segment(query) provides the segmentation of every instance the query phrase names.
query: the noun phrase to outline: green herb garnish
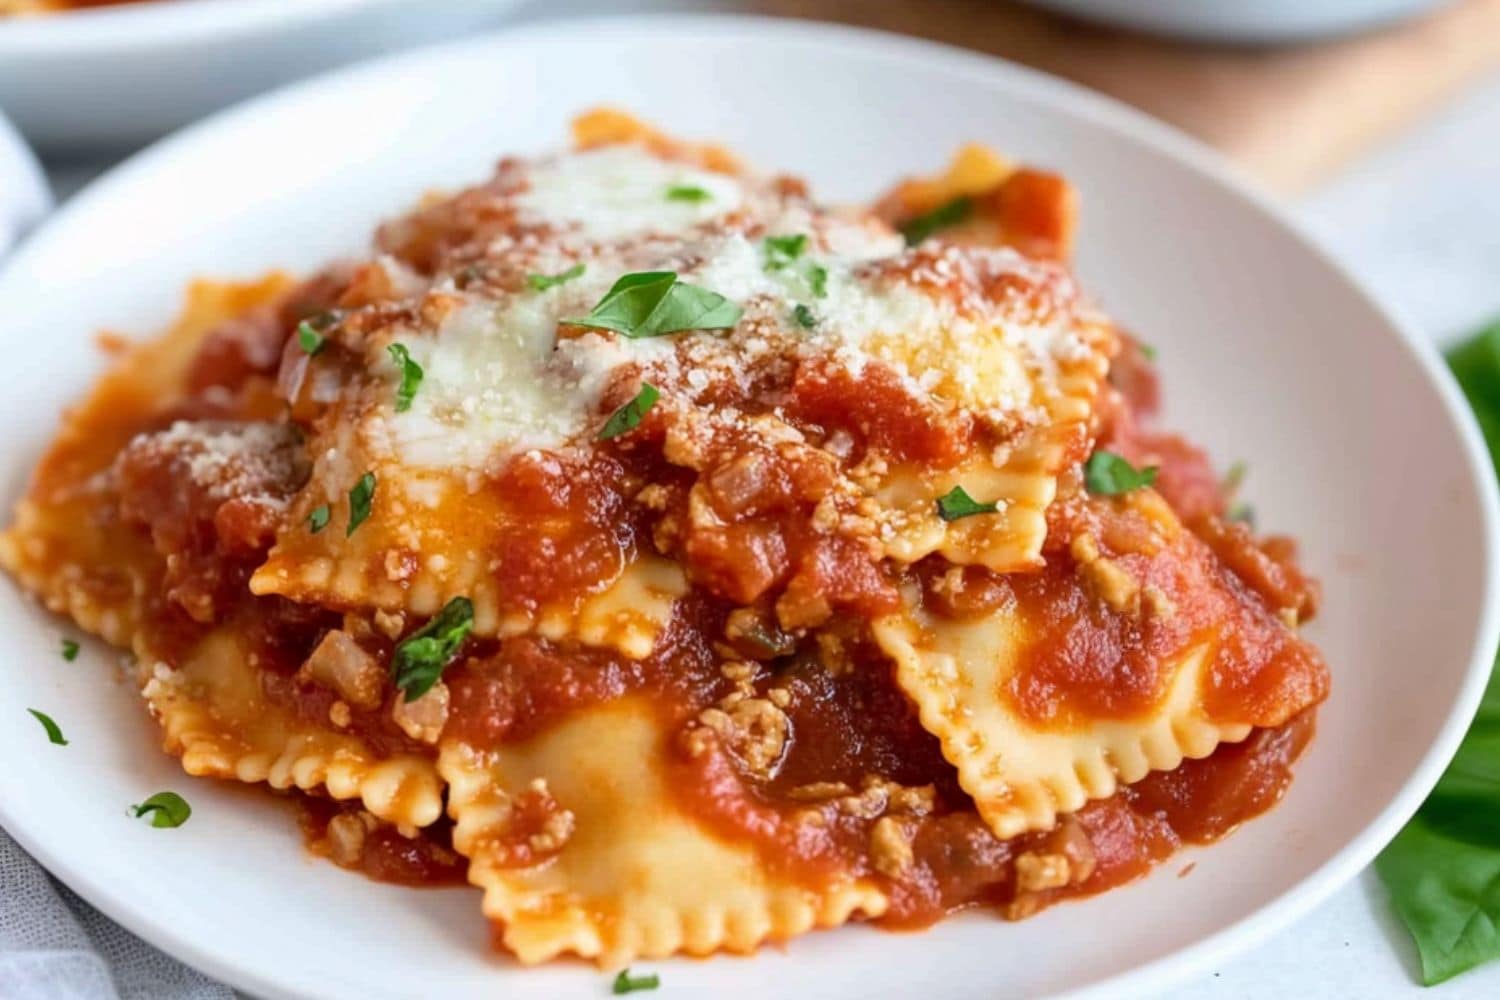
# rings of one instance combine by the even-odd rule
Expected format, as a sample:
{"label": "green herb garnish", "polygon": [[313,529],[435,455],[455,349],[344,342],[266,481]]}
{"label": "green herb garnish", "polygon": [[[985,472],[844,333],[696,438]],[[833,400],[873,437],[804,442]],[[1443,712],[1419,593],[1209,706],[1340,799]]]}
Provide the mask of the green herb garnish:
{"label": "green herb garnish", "polygon": [[690,185],[675,185],[667,189],[666,196],[668,200],[696,203],[706,202],[712,199],[710,192],[700,186]]}
{"label": "green herb garnish", "polygon": [[173,828],[182,826],[191,816],[191,806],[176,792],[164,791],[152,795],[142,803],[132,806],[135,818],[141,818],[149,813],[151,817],[151,825],[156,828]]}
{"label": "green herb garnish", "polygon": [[370,516],[376,484],[376,478],[373,472],[366,471],[348,494],[350,513],[345,537],[353,536],[354,531]]}
{"label": "green herb garnish", "polygon": [[326,345],[326,338],[310,321],[304,320],[297,325],[296,334],[299,345],[303,352],[309,356],[314,356],[323,350]]}
{"label": "green herb garnish", "polygon": [[424,626],[397,645],[392,662],[396,686],[405,693],[405,701],[412,702],[427,693],[440,678],[473,626],[473,604],[467,597],[456,597],[449,601],[439,613]]}
{"label": "green herb garnish", "polygon": [[[1500,955],[1500,802],[1500,672],[1493,673],[1470,730],[1434,790],[1409,823],[1376,860],[1375,869],[1388,890],[1396,912],[1412,934],[1420,955],[1424,984],[1434,985]],[[1473,409],[1492,457],[1500,458],[1500,322],[1448,352],[1447,361]]]}
{"label": "green herb garnish", "polygon": [[45,730],[50,743],[61,746],[68,746],[68,741],[63,735],[60,728],[50,716],[36,709],[28,708],[28,712],[40,723]]}
{"label": "green herb garnish", "polygon": [[536,273],[527,275],[527,281],[531,288],[537,291],[545,291],[566,283],[582,275],[585,271],[585,263],[579,263],[556,275],[548,275]]}
{"label": "green herb garnish", "polygon": [[788,235],[767,237],[763,242],[767,270],[779,270],[788,266],[800,258],[808,245],[809,239],[805,234]]}
{"label": "green herb garnish", "polygon": [[422,367],[410,357],[408,349],[401,343],[391,343],[387,349],[394,363],[401,372],[401,380],[396,393],[394,410],[399,413],[409,410],[413,399],[423,379],[424,373]]}
{"label": "green herb garnish", "polygon": [[1113,496],[1129,492],[1135,489],[1152,485],[1155,481],[1158,469],[1153,466],[1138,470],[1122,457],[1109,451],[1100,450],[1093,453],[1087,461],[1084,468],[1086,486],[1089,492],[1099,495]]}
{"label": "green herb garnish", "polygon": [[[767,237],[763,242],[766,261],[765,268],[769,273],[791,268],[801,261],[810,241],[806,234]],[[826,267],[813,261],[803,261],[796,271],[805,282],[813,295],[819,299],[827,295],[828,272]]]}
{"label": "green herb garnish", "polygon": [[1153,345],[1138,341],[1136,343],[1137,348],[1143,357],[1149,362],[1156,362],[1158,355],[1158,351]]}
{"label": "green herb garnish", "polygon": [[643,382],[637,396],[616,410],[607,421],[597,436],[601,440],[607,440],[621,435],[639,425],[645,416],[659,399],[659,391],[651,384]]}
{"label": "green herb garnish", "polygon": [[327,527],[331,517],[331,510],[329,504],[322,504],[312,510],[308,516],[308,525],[310,533],[317,534]]}
{"label": "green herb garnish", "polygon": [[64,660],[70,662],[75,661],[80,651],[80,645],[77,641],[70,638],[63,638],[61,641],[61,654]]}
{"label": "green herb garnish", "polygon": [[805,329],[811,329],[816,326],[817,320],[810,308],[802,304],[797,304],[793,311],[793,315],[796,322]]}
{"label": "green herb garnish", "polygon": [[973,208],[972,200],[966,196],[959,196],[923,214],[902,223],[899,228],[908,246],[917,245],[938,231],[960,223],[969,217]]}
{"label": "green herb garnish", "polygon": [[1230,507],[1226,516],[1229,521],[1243,523],[1253,529],[1256,524],[1254,508],[1247,503],[1239,502]]}
{"label": "green herb garnish", "polygon": [[946,494],[937,500],[938,513],[941,519],[949,522],[974,515],[997,512],[998,502],[982,503],[975,500],[960,486],[956,485]]}
{"label": "green herb garnish", "polygon": [[1248,465],[1243,461],[1236,461],[1228,469],[1221,484],[1221,488],[1224,493],[1231,495],[1237,491],[1243,483],[1248,473]]}
{"label": "green herb garnish", "polygon": [[654,973],[637,976],[632,975],[629,968],[619,971],[612,984],[612,994],[617,995],[629,994],[633,992],[654,990],[660,987],[660,976]]}
{"label": "green herb garnish", "polygon": [[564,322],[586,327],[612,330],[632,338],[652,337],[689,330],[732,329],[741,319],[742,309],[717,293],[679,281],[675,272],[640,272],[622,276],[586,317],[569,319]]}

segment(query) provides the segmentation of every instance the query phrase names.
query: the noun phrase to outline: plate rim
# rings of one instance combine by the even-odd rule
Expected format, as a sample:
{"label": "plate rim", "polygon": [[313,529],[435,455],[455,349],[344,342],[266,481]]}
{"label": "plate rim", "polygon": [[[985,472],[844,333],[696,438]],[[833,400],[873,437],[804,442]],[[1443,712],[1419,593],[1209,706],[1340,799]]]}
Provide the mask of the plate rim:
{"label": "plate rim", "polygon": [[122,57],[157,47],[201,44],[217,38],[292,29],[375,6],[401,5],[409,0],[243,0],[198,0],[182,2],[95,8],[10,22],[0,21],[0,56],[26,57],[31,59],[81,57],[103,54]]}
{"label": "plate rim", "polygon": [[[1395,795],[1359,833],[1301,881],[1237,921],[1178,950],[1053,996],[1078,999],[1159,990],[1258,944],[1306,914],[1365,869],[1419,807],[1451,759],[1477,711],[1500,641],[1500,487],[1474,416],[1433,343],[1392,304],[1383,301],[1326,249],[1321,240],[1264,190],[1206,145],[1137,109],[1073,83],[1003,59],[941,43],[861,27],[788,18],[730,14],[656,13],[647,15],[610,15],[522,24],[363,61],[283,86],[225,108],[140,150],[90,183],[22,242],[0,265],[0,291],[20,262],[39,252],[70,222],[183,150],[242,127],[244,122],[279,113],[313,93],[341,89],[399,67],[450,58],[453,53],[608,36],[625,41],[658,34],[708,32],[786,36],[895,63],[942,63],[944,71],[1017,90],[1042,106],[1064,110],[1104,130],[1148,146],[1240,200],[1294,240],[1381,321],[1438,396],[1459,443],[1480,517],[1485,567],[1481,607],[1462,684],[1435,739]],[[213,951],[71,865],[8,810],[0,782],[0,825],[51,873],[103,913],[158,948],[213,977],[263,996],[302,996],[259,970],[220,959]]]}

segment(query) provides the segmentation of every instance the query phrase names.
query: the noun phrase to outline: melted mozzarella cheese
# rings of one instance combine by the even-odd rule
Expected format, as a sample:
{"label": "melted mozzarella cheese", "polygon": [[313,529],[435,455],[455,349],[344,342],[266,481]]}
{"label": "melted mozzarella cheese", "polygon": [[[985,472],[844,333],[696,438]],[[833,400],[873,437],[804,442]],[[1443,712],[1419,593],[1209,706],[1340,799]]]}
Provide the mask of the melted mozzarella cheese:
{"label": "melted mozzarella cheese", "polygon": [[[446,294],[461,302],[435,328],[400,337],[426,375],[409,411],[395,415],[387,402],[374,419],[389,423],[378,436],[393,443],[403,463],[425,468],[481,469],[520,450],[557,448],[591,433],[602,419],[599,398],[619,368],[632,365],[661,388],[702,388],[704,368],[737,372],[769,356],[822,355],[856,373],[872,360],[887,365],[906,380],[911,390],[1000,419],[1032,420],[1056,373],[1056,361],[1081,348],[1070,310],[1047,322],[1021,323],[984,301],[944,292],[945,283],[982,287],[974,270],[1007,271],[1029,266],[1010,251],[954,251],[967,257],[907,259],[901,239],[867,218],[845,219],[819,212],[754,180],[699,171],[632,147],[616,147],[550,159],[528,168],[530,187],[515,196],[518,215],[549,235],[496,244],[495,253],[525,253],[523,269],[558,274],[581,262],[584,273],[549,290]],[[559,323],[587,315],[622,274],[674,270],[682,281],[723,295],[745,310],[738,328],[635,339],[606,331],[558,339]],[[774,263],[767,258],[766,236],[809,236],[798,258]],[[678,201],[665,196],[679,183],[710,191],[710,201]],[[738,220],[707,224],[736,205]],[[799,305],[814,317],[810,328],[795,319]],[[611,244],[604,237],[633,234]]]}
{"label": "melted mozzarella cheese", "polygon": [[[649,233],[679,233],[738,209],[744,198],[743,188],[734,178],[651,156],[635,146],[615,146],[556,158],[538,165],[528,171],[529,189],[517,198],[517,208],[523,220],[566,226],[593,240],[605,241]],[[696,189],[708,195],[701,200],[669,197],[673,189]]]}

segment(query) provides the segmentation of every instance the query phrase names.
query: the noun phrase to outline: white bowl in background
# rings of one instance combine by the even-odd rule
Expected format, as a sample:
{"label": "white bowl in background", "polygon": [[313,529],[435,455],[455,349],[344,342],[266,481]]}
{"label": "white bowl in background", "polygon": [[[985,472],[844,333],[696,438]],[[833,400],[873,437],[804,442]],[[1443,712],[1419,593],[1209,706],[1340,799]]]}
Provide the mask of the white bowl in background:
{"label": "white bowl in background", "polygon": [[[953,1000],[1081,992],[1110,997],[1150,991],[1244,949],[1307,911],[1364,867],[1419,805],[1451,756],[1478,703],[1500,628],[1496,484],[1471,414],[1435,351],[1326,257],[1273,202],[1242,184],[1202,147],[1135,111],[1074,86],[974,53],[847,28],[749,19],[638,18],[546,24],[381,60],[265,96],[187,130],[128,161],[69,202],[0,269],[9,387],[0,396],[0,505],[8,510],[58,421],[103,363],[88,345],[99,326],[146,333],[167,322],[192,275],[249,276],[279,265],[301,269],[364,246],[373,224],[435,188],[485,178],[500,154],[538,151],[565,142],[567,117],[600,101],[632,109],[681,136],[719,140],[757,164],[803,174],[830,200],[867,198],[903,174],[936,169],[960,142],[982,140],[1021,160],[1066,171],[1082,192],[1079,271],[1087,288],[1159,351],[1169,426],[1184,429],[1221,460],[1248,462],[1247,493],[1267,529],[1294,534],[1325,585],[1325,609],[1309,631],[1332,665],[1333,691],[1286,800],[1217,845],[1189,852],[1135,884],[1010,925],[985,912],[955,916],[922,933],[893,934],[858,926],[807,935],[753,957],[642,963],[663,976],[663,996],[945,997]],[[37,705],[62,724],[72,744],[52,748],[28,720],[0,724],[0,777],[0,823],[57,876],[124,926],[211,974],[261,997],[498,997],[524,1000],[606,994],[608,978],[577,961],[524,970],[492,951],[473,889],[415,891],[371,882],[309,857],[282,802],[181,774],[135,695],[114,678],[115,653],[92,641],[74,664],[55,653],[64,625],[0,580],[0,689],[7,712]],[[187,794],[195,811],[182,830],[160,831],[126,817],[124,806],[165,787]]]}
{"label": "white bowl in background", "polygon": [[136,146],[233,102],[284,83],[372,55],[458,35],[496,22],[521,0],[148,0],[139,3],[30,17],[0,18],[0,106],[38,149],[49,154]]}
{"label": "white bowl in background", "polygon": [[51,207],[52,198],[41,169],[34,155],[4,115],[0,112],[0,260],[4,257],[21,235],[38,223]]}
{"label": "white bowl in background", "polygon": [[1081,18],[1142,31],[1208,41],[1239,43],[1272,43],[1314,39],[1374,28],[1436,7],[1453,0],[1028,0],[1032,3]]}

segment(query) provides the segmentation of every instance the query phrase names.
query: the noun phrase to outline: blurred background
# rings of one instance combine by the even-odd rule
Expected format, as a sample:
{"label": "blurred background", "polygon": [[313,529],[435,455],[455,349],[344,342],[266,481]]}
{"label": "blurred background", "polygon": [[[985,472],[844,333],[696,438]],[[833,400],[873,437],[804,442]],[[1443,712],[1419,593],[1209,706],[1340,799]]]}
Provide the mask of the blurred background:
{"label": "blurred background", "polygon": [[[11,238],[142,145],[233,102],[303,77],[382,52],[525,22],[602,15],[629,17],[684,11],[763,15],[831,21],[928,38],[1025,63],[1137,105],[1214,147],[1290,206],[1300,221],[1386,301],[1440,343],[1450,343],[1500,315],[1500,0],[785,0],[97,0],[0,0],[0,110],[17,128],[0,121],[0,258]],[[1178,994],[1183,998],[1265,996],[1387,996],[1411,982],[1392,949],[1402,938],[1368,874],[1293,929]],[[1444,998],[1500,996],[1500,975],[1493,969],[1444,986]]]}
{"label": "blurred background", "polygon": [[[1496,0],[843,0],[0,0],[0,106],[41,156],[53,194],[60,200],[146,142],[244,97],[370,55],[516,23],[595,15],[636,16],[673,11],[753,14],[832,21],[923,37],[990,53],[1060,75],[1136,105],[1215,146],[1258,180],[1300,205],[1302,217],[1352,266],[1440,338],[1454,338],[1500,308],[1500,1]],[[13,201],[24,182],[11,181]]]}

